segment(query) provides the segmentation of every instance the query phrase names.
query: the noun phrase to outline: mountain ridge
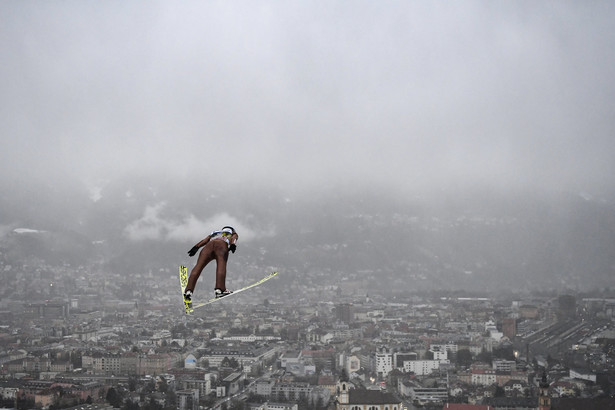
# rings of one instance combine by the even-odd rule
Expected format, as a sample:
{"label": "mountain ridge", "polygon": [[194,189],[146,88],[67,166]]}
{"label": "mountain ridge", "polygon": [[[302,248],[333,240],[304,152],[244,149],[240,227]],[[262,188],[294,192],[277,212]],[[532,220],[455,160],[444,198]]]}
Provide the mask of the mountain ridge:
{"label": "mountain ridge", "polygon": [[[335,189],[309,193],[292,193],[280,188],[259,189],[254,187],[188,189],[187,180],[178,185],[166,180],[161,183],[138,179],[112,182],[99,190],[95,201],[86,187],[38,190],[37,195],[48,200],[26,205],[4,201],[0,225],[5,226],[0,244],[5,263],[14,265],[33,254],[50,263],[97,264],[107,270],[132,272],[168,270],[180,263],[194,263],[185,254],[192,245],[218,226],[208,226],[212,215],[228,217],[239,224],[240,241],[237,253],[233,255],[228,269],[244,273],[277,269],[287,272],[287,285],[294,281],[321,286],[333,286],[416,291],[474,289],[488,292],[504,288],[516,290],[601,288],[613,286],[615,264],[615,206],[611,203],[569,193],[512,193],[489,191],[444,192],[406,197],[387,190]],[[15,228],[47,231],[40,235],[30,232],[14,233]],[[128,236],[128,226],[148,235]],[[28,194],[17,195],[24,201]]]}

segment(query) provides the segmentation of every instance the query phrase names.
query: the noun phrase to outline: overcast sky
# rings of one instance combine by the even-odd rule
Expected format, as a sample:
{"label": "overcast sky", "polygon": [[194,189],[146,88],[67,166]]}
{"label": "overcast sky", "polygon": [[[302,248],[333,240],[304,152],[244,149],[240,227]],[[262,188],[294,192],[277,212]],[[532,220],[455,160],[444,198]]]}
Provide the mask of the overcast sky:
{"label": "overcast sky", "polygon": [[298,187],[324,183],[386,182],[408,189],[462,182],[506,186],[531,184],[541,187],[598,193],[615,188],[615,3],[611,1],[463,1],[451,2],[407,1],[45,1],[0,1],[0,125],[1,129],[0,170],[7,177],[55,179],[65,171],[89,180],[108,179],[127,173],[176,175],[215,180],[291,183]]}

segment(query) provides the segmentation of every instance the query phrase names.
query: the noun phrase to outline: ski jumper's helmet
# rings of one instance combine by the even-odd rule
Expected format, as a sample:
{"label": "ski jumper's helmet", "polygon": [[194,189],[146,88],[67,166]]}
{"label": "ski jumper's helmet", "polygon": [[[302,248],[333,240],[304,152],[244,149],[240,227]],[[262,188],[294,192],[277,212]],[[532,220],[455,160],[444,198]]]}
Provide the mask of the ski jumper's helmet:
{"label": "ski jumper's helmet", "polygon": [[233,234],[235,233],[235,229],[233,227],[229,226],[226,226],[222,228],[222,232],[225,233]]}

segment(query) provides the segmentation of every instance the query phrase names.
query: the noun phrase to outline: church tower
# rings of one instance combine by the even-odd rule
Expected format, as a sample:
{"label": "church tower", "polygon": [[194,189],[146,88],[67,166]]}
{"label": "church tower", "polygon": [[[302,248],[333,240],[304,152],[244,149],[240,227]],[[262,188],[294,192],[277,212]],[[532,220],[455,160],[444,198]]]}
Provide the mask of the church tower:
{"label": "church tower", "polygon": [[349,403],[349,382],[345,380],[340,380],[337,387],[338,393],[338,400],[340,407],[340,409],[344,409]]}
{"label": "church tower", "polygon": [[549,393],[549,384],[547,380],[546,370],[543,370],[542,378],[539,384],[539,396],[538,398],[539,410],[551,410],[551,403]]}

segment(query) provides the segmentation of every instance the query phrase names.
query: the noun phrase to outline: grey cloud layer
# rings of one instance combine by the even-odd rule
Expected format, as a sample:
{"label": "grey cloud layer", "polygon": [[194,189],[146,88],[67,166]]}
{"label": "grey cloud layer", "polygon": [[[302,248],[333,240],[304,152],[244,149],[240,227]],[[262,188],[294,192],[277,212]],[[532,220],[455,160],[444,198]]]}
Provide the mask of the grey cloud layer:
{"label": "grey cloud layer", "polygon": [[[145,172],[278,181],[296,184],[326,181],[385,181],[404,186],[439,184],[449,180],[501,184],[533,184],[570,189],[613,189],[614,116],[615,28],[615,6],[608,2],[507,3],[353,2],[300,3],[260,2],[47,2],[10,1],[0,4],[2,65],[0,69],[2,139],[1,168],[4,174],[52,179],[61,169],[90,178],[108,178],[126,173]],[[233,161],[230,175],[221,164]]]}

